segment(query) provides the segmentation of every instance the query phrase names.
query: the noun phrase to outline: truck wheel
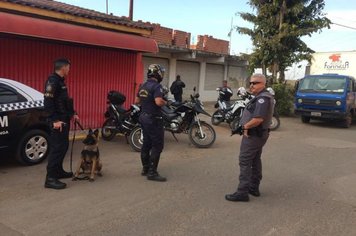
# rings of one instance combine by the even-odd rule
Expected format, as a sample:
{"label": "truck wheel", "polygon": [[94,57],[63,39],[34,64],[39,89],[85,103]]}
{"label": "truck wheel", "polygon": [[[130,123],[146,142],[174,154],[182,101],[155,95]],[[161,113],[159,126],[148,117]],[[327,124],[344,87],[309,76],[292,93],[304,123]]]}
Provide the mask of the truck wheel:
{"label": "truck wheel", "polygon": [[352,117],[351,113],[349,113],[344,120],[341,121],[341,127],[345,128],[349,128],[351,126],[352,122]]}
{"label": "truck wheel", "polygon": [[301,121],[304,123],[309,123],[310,121],[310,117],[305,116],[301,116]]}
{"label": "truck wheel", "polygon": [[35,129],[27,132],[21,139],[17,148],[16,156],[16,160],[22,164],[27,165],[32,165],[37,164],[43,161],[47,156],[49,152],[49,135],[44,131],[39,129]]}

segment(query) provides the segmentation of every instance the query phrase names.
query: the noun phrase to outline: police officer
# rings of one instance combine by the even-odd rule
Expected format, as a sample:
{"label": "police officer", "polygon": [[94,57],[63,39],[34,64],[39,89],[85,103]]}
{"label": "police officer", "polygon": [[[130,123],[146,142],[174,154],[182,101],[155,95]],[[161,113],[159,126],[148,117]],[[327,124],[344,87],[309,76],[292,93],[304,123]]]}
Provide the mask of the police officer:
{"label": "police officer", "polygon": [[233,95],[233,91],[232,90],[227,84],[227,80],[223,80],[222,87],[218,88],[224,93],[219,95],[223,101],[230,101],[231,96]]}
{"label": "police officer", "polygon": [[240,148],[239,163],[240,169],[239,184],[236,192],[232,194],[228,194],[225,196],[226,200],[233,201],[249,201],[249,194],[257,197],[260,196],[259,187],[262,176],[262,164],[261,159],[262,149],[266,142],[269,136],[269,127],[271,122],[274,106],[274,100],[271,94],[266,89],[266,79],[264,75],[260,74],[255,74],[251,76],[250,83],[250,91],[255,97],[249,102],[244,111],[240,123],[243,136]]}
{"label": "police officer", "polygon": [[160,155],[164,146],[164,131],[161,111],[161,107],[167,103],[164,97],[163,89],[160,83],[164,76],[164,68],[157,64],[153,64],[148,67],[147,76],[147,81],[141,86],[137,95],[135,103],[140,103],[142,112],[139,118],[142,127],[143,135],[143,145],[141,151],[141,160],[143,168],[141,174],[147,177],[148,180],[165,182],[166,178],[159,175],[157,171],[158,164],[160,159]]}
{"label": "police officer", "polygon": [[60,179],[72,177],[73,173],[64,171],[63,166],[63,160],[66,154],[69,144],[69,139],[70,119],[74,116],[75,119],[79,119],[75,113],[73,107],[73,100],[68,95],[68,91],[65,82],[65,78],[68,74],[70,69],[70,61],[65,58],[61,58],[54,61],[54,73],[49,76],[45,84],[44,103],[44,108],[47,113],[48,111],[48,121],[52,128],[50,136],[50,150],[47,167],[47,173],[45,183],[45,188],[62,189],[66,188],[66,184],[58,180]]}

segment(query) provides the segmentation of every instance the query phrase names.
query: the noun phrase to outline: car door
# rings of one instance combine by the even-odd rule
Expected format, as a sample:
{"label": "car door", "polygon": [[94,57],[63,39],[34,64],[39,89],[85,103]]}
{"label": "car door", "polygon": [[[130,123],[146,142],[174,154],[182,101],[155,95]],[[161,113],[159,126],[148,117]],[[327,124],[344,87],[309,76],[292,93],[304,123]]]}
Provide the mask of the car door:
{"label": "car door", "polygon": [[25,97],[18,93],[16,89],[2,83],[0,83],[0,149],[5,148],[16,142],[18,138],[21,133],[21,131],[29,118],[29,113],[28,109],[22,109],[19,103],[28,101]]}

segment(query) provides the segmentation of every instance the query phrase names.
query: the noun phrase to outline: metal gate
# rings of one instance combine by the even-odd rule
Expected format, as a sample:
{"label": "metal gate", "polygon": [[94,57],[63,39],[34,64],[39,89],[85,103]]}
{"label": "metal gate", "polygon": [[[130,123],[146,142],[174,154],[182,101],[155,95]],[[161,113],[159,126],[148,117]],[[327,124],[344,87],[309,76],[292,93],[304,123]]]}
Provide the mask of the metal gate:
{"label": "metal gate", "polygon": [[9,35],[0,35],[0,77],[11,79],[24,83],[42,92],[44,91],[44,84],[48,76],[53,70],[53,61],[59,57],[68,57],[71,61],[71,70],[66,80],[69,88],[69,93],[74,99],[75,107],[85,127],[101,127],[104,118],[103,115],[106,109],[106,95],[109,90],[118,90],[126,95],[126,107],[133,101],[135,96],[134,92],[137,64],[136,64],[138,53],[131,51],[95,47],[66,43],[62,43],[38,39],[22,38]]}

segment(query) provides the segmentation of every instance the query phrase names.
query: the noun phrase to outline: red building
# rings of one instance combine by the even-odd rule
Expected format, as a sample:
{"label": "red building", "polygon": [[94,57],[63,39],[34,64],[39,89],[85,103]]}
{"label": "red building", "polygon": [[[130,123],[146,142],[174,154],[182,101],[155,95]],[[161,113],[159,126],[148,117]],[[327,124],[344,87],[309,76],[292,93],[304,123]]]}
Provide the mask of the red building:
{"label": "red building", "polygon": [[147,38],[151,33],[151,28],[146,26],[139,22],[133,22],[124,17],[117,17],[49,0],[0,0],[0,77],[16,80],[35,88],[40,91],[44,91],[44,83],[48,76],[53,70],[53,60],[59,57],[68,57],[71,61],[72,65],[70,74],[67,79],[70,94],[74,99],[76,108],[85,127],[101,127],[104,118],[103,114],[106,108],[106,95],[109,90],[119,90],[127,96],[127,105],[133,101],[136,88],[142,81],[143,68],[142,57],[142,52],[149,53],[158,51],[157,44],[153,39]]}

